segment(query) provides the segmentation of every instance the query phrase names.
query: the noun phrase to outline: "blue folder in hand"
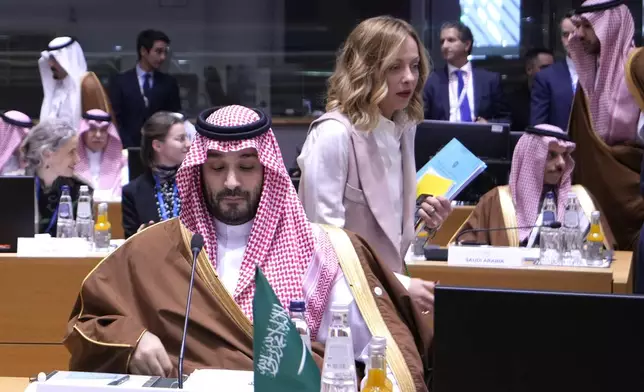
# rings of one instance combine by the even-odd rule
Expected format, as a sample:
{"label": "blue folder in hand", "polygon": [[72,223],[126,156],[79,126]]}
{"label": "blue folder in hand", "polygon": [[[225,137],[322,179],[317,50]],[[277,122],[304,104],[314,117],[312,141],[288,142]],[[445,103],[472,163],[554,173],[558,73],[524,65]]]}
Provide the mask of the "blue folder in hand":
{"label": "blue folder in hand", "polygon": [[455,138],[446,145],[426,164],[417,173],[417,182],[419,182],[426,173],[434,174],[453,181],[452,185],[444,196],[451,201],[474,179],[487,168],[486,164],[472,153]]}

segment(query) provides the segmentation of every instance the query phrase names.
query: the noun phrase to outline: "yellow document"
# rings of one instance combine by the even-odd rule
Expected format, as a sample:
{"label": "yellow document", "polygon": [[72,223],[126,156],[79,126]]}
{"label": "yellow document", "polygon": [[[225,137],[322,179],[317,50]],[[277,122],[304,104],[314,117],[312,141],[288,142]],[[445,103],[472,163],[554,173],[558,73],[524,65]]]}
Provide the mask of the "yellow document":
{"label": "yellow document", "polygon": [[432,173],[427,172],[421,179],[417,184],[417,198],[421,195],[444,196],[450,190],[454,183],[454,181]]}

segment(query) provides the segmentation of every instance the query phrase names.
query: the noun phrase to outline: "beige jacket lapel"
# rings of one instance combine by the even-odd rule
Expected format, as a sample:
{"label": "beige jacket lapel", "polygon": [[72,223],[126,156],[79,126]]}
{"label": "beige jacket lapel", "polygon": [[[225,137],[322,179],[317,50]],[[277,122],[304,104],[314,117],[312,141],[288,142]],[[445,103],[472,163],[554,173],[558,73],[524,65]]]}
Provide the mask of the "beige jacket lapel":
{"label": "beige jacket lapel", "polygon": [[384,167],[373,132],[353,131],[351,136],[354,144],[356,155],[358,174],[363,192],[368,205],[378,223],[392,244],[398,244],[395,227],[397,223],[393,219],[393,208],[400,208],[400,206],[393,206],[391,201]]}
{"label": "beige jacket lapel", "polygon": [[414,143],[416,128],[415,126],[410,129],[404,130],[401,139],[402,171],[403,169],[403,219],[401,247],[400,251],[403,258],[406,253],[413,240],[414,234],[414,220],[416,204],[416,169],[414,155]]}

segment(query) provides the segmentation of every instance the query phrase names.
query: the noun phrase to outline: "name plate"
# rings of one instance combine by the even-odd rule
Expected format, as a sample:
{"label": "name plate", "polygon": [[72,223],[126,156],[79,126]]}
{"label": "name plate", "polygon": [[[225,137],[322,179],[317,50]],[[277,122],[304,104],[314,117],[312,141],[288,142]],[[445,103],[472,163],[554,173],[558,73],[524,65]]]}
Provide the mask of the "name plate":
{"label": "name plate", "polygon": [[497,267],[501,268],[508,267],[522,267],[527,263],[531,264],[535,261],[539,259],[540,249],[536,248],[502,247],[482,246],[461,246],[453,245],[448,247],[448,265],[459,266],[482,267]]}
{"label": "name plate", "polygon": [[85,257],[91,249],[90,243],[81,238],[57,238],[39,234],[32,238],[19,237],[17,243],[17,255],[20,257]]}

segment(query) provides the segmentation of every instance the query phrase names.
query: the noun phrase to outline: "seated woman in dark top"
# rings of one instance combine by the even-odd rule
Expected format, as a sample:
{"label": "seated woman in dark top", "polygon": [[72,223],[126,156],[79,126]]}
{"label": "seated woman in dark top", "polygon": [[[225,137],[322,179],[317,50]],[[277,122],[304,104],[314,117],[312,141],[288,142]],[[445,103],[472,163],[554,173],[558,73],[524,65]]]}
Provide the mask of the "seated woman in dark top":
{"label": "seated woman in dark top", "polygon": [[61,189],[63,185],[69,186],[74,207],[78,199],[80,186],[86,184],[74,176],[74,168],[79,159],[77,152],[78,139],[76,130],[67,123],[56,119],[50,119],[42,122],[30,130],[28,134],[21,144],[21,155],[26,164],[25,168],[10,174],[35,176],[37,192],[39,233],[48,233],[56,237],[56,223],[58,203],[61,195]]}
{"label": "seated woman in dark top", "polygon": [[148,225],[179,216],[180,208],[180,201],[175,179],[176,173],[191,145],[182,119],[169,112],[157,112],[146,121],[142,129],[141,156],[145,169],[144,173],[123,187],[122,194],[122,215],[125,238],[128,238]]}

